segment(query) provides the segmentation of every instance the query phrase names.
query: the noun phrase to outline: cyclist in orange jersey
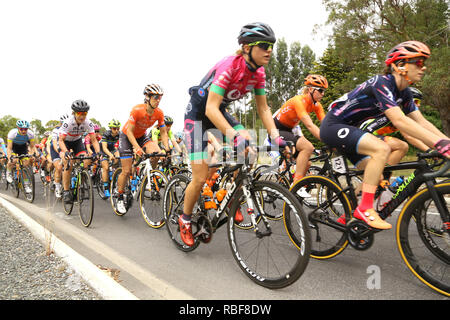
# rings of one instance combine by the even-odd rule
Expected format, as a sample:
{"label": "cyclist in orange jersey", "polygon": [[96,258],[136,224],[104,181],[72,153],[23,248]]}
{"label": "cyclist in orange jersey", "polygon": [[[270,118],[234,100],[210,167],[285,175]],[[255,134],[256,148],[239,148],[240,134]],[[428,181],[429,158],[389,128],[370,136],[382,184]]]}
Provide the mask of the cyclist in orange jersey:
{"label": "cyclist in orange jersey", "polygon": [[294,176],[294,183],[298,180],[305,176],[309,165],[309,159],[314,150],[314,146],[303,135],[299,124],[301,121],[313,135],[315,137],[320,140],[320,130],[313,122],[309,115],[313,111],[321,122],[326,115],[320,102],[324,95],[325,89],[328,89],[328,82],[324,76],[311,74],[305,78],[305,86],[301,95],[295,96],[287,101],[273,116],[276,126],[284,140],[293,142],[298,153],[296,160],[296,172]]}
{"label": "cyclist in orange jersey", "polygon": [[145,102],[134,107],[131,112],[128,120],[125,124],[119,136],[119,152],[121,161],[122,171],[118,178],[117,184],[118,186],[118,192],[117,211],[123,214],[126,213],[126,209],[123,196],[125,184],[130,175],[132,170],[133,154],[133,149],[140,157],[144,152],[143,147],[147,153],[160,152],[157,142],[153,142],[150,135],[145,131],[157,122],[161,130],[161,137],[165,150],[169,151],[168,136],[164,121],[164,114],[162,110],[158,108],[161,99],[164,93],[161,87],[155,83],[147,86],[144,90]]}

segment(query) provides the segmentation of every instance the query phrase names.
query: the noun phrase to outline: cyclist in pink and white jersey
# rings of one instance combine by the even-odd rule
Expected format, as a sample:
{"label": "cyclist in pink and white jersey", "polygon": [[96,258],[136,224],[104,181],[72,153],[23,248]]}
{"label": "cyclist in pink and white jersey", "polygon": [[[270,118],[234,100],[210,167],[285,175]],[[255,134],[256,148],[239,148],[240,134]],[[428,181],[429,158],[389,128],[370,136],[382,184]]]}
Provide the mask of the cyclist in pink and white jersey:
{"label": "cyclist in pink and white jersey", "polygon": [[[265,73],[263,65],[268,64],[276,38],[272,29],[266,24],[257,22],[246,25],[242,28],[238,37],[238,42],[242,47],[235,55],[224,58],[212,68],[198,86],[190,88],[191,99],[186,109],[184,129],[186,146],[190,156],[192,171],[192,179],[186,190],[183,215],[179,219],[181,238],[186,245],[190,246],[194,244],[190,222],[193,208],[198,199],[203,186],[209,174],[207,159],[207,146],[208,140],[207,131],[211,129],[219,129],[210,131],[223,139],[222,134],[232,141],[234,148],[243,152],[249,145],[250,135],[239,122],[230,115],[226,110],[227,105],[231,102],[239,99],[249,92],[254,91],[258,113],[272,140],[280,147],[286,147],[286,142],[280,137],[273,120],[271,111],[268,106],[265,94]],[[235,219],[239,219],[238,214]]]}

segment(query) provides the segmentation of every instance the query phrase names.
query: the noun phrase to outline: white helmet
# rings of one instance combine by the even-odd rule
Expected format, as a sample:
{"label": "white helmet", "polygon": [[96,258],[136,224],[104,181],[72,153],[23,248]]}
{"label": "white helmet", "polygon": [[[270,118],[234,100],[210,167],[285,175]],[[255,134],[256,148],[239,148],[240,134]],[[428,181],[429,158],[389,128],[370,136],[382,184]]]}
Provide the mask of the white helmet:
{"label": "white helmet", "polygon": [[157,84],[150,84],[145,87],[143,94],[147,97],[149,97],[153,95],[163,95],[164,93],[163,89]]}

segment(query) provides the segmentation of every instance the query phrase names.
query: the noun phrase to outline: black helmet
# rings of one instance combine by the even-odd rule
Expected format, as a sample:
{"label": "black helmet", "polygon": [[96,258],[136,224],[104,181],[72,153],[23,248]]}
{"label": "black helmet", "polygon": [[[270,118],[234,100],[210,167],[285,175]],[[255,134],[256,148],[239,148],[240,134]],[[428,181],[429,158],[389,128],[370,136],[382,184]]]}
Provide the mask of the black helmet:
{"label": "black helmet", "polygon": [[87,112],[90,108],[86,101],[82,100],[77,100],[73,102],[71,107],[73,111],[78,112]]}
{"label": "black helmet", "polygon": [[169,116],[165,116],[164,118],[166,126],[167,125],[172,125],[173,123],[173,119]]}
{"label": "black helmet", "polygon": [[258,22],[250,23],[242,27],[238,37],[238,44],[246,44],[258,41],[266,41],[274,43],[276,42],[276,38],[274,33],[270,26],[264,23]]}
{"label": "black helmet", "polygon": [[417,99],[421,100],[423,99],[423,95],[421,91],[418,89],[414,87],[410,87],[411,93],[412,91],[413,99]]}

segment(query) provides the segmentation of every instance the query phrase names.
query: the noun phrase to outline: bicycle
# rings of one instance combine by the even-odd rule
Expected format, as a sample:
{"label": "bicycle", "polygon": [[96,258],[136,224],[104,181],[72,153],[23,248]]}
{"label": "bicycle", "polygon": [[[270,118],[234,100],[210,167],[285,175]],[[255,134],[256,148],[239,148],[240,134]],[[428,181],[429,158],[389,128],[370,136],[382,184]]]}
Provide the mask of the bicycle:
{"label": "bicycle", "polygon": [[[400,163],[383,169],[385,177],[398,170],[413,169],[413,173],[403,181],[392,198],[379,213],[382,219],[389,217],[405,200],[409,198],[399,214],[395,231],[397,244],[402,258],[410,271],[421,281],[434,290],[445,295],[450,296],[450,229],[450,217],[448,206],[450,199],[450,182],[444,182],[437,184],[435,178],[440,177],[449,177],[450,161],[445,159],[436,152],[430,153],[419,153],[417,161]],[[375,234],[381,231],[370,227],[360,220],[352,218],[353,207],[349,199],[348,194],[355,196],[355,191],[351,183],[344,189],[329,177],[319,176],[307,176],[302,179],[290,189],[293,193],[301,187],[317,190],[317,194],[321,196],[314,208],[304,206],[313,235],[311,257],[318,259],[330,259],[341,253],[349,244],[357,250],[367,250],[373,245]],[[345,218],[345,223],[337,222],[338,218]],[[424,183],[426,188],[418,190]],[[427,163],[426,159],[432,159],[431,163]],[[440,169],[432,170],[441,165]],[[346,162],[343,163],[347,171]]]}
{"label": "bicycle", "polygon": [[[105,195],[105,187],[102,178],[103,166],[99,165],[94,175],[93,180],[93,185],[96,187],[99,197],[104,200],[107,200],[109,197]],[[108,159],[108,181],[110,186],[111,184],[112,178],[114,171],[118,168],[120,164],[119,162],[115,164],[114,164],[112,160]]]}
{"label": "bicycle", "polygon": [[25,167],[23,163],[23,159],[32,157],[34,155],[26,154],[21,155],[12,155],[11,160],[16,158],[18,161],[16,164],[16,169],[13,173],[13,182],[9,184],[11,188],[11,191],[16,198],[18,198],[21,190],[22,190],[26,200],[31,203],[34,201],[35,195],[35,182],[31,167]]}
{"label": "bicycle", "polygon": [[[156,153],[145,154],[140,157],[135,165],[135,170],[133,170],[132,176],[127,180],[124,191],[124,200],[127,211],[131,208],[133,200],[139,200],[140,209],[143,217],[147,224],[152,228],[157,229],[162,227],[165,223],[163,214],[162,213],[161,202],[163,191],[168,181],[166,176],[159,170],[152,169],[150,158],[164,156],[164,154]],[[118,216],[122,216],[126,213],[120,213],[116,208],[118,197],[117,180],[123,169],[119,168],[114,171],[110,188],[111,196],[111,204],[114,211]]]}
{"label": "bicycle", "polygon": [[[226,194],[215,212],[205,209],[204,199],[200,196],[199,200],[194,208],[191,222],[194,239],[194,245],[190,247],[184,244],[180,236],[179,219],[183,212],[185,190],[190,180],[186,175],[180,174],[175,175],[169,182],[164,195],[164,213],[169,236],[177,248],[185,252],[190,252],[197,248],[201,242],[209,244],[213,235],[222,225],[227,224],[228,242],[234,258],[240,268],[248,278],[259,285],[272,289],[286,287],[295,282],[303,273],[309,261],[310,245],[310,234],[306,218],[297,199],[284,186],[268,181],[257,181],[252,176],[247,157],[244,163],[225,166],[221,172],[222,176],[236,172],[234,181],[229,182]],[[278,200],[278,207],[283,210],[283,219],[271,220],[266,214],[262,199],[264,194],[275,194]],[[239,209],[243,213],[248,213],[245,217],[250,219],[250,226],[245,228],[239,226],[240,221],[236,221],[236,213]],[[289,233],[296,233],[298,241],[295,247],[289,237]],[[259,151],[266,147],[255,147]]]}
{"label": "bicycle", "polygon": [[[67,202],[62,201],[64,210],[67,215],[71,214],[73,209],[74,203],[78,204],[80,220],[84,227],[89,227],[92,222],[94,211],[94,199],[92,179],[87,168],[84,167],[84,160],[89,160],[93,158],[92,156],[82,156],[70,157],[71,160],[80,160],[73,162],[73,166],[71,174],[70,185],[70,191],[73,201]],[[65,169],[66,171],[69,166],[69,162]]]}

